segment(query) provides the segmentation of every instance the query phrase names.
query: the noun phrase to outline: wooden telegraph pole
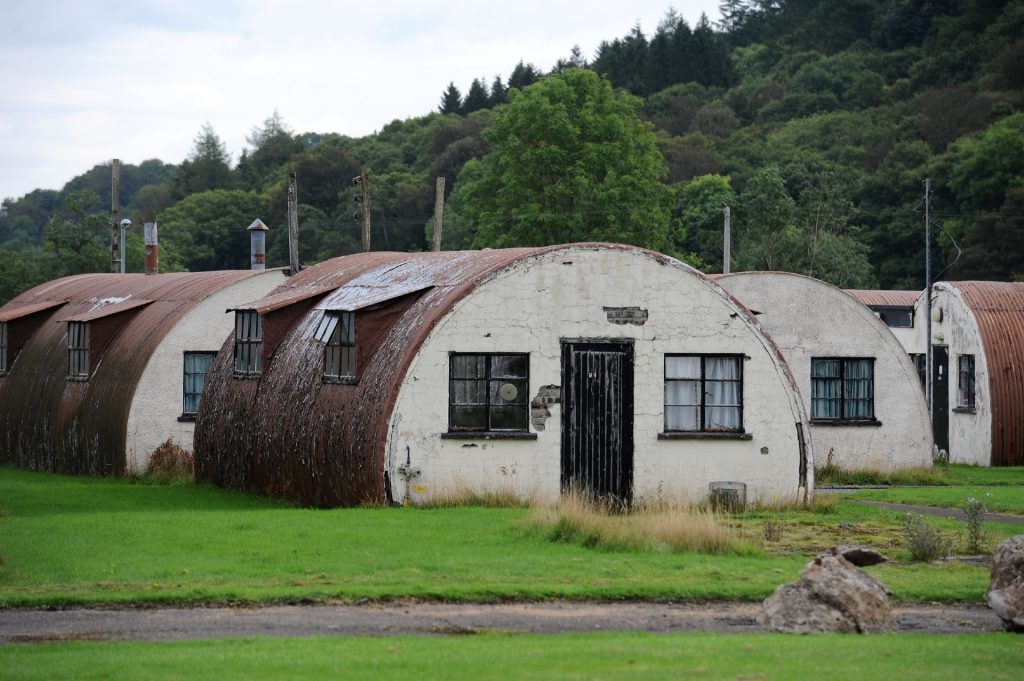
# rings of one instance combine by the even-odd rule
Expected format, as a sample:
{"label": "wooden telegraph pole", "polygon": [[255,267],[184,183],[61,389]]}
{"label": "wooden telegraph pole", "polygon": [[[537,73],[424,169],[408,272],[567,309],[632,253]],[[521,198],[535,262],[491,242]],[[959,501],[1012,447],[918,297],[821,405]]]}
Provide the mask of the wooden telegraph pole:
{"label": "wooden telegraph pole", "polygon": [[120,240],[119,197],[120,163],[119,159],[114,158],[112,162],[112,166],[111,225],[112,230],[111,243],[111,273],[118,273],[122,270],[120,266],[123,255]]}
{"label": "wooden telegraph pole", "polygon": [[290,274],[293,275],[298,273],[301,268],[299,260],[298,249],[297,193],[296,172],[289,172],[289,179],[287,197],[287,212],[289,261]]}
{"label": "wooden telegraph pole", "polygon": [[362,230],[362,244],[364,252],[369,252],[371,247],[371,218],[370,216],[371,210],[370,187],[369,172],[363,169],[361,176]]}
{"label": "wooden telegraph pole", "polygon": [[444,203],[444,195],[445,179],[442,175],[436,178],[436,192],[434,214],[434,224],[432,246],[433,251],[440,251],[442,235],[442,222]]}
{"label": "wooden telegraph pole", "polygon": [[727,205],[723,205],[724,215],[723,255],[723,274],[729,274],[731,270],[731,208]]}

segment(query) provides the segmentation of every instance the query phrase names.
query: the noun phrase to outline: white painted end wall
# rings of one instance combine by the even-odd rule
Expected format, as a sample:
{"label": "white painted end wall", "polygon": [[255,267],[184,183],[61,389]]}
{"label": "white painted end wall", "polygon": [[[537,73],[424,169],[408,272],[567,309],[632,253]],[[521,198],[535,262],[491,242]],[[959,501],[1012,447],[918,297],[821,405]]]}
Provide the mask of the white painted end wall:
{"label": "white painted end wall", "polygon": [[183,373],[184,351],[219,351],[228,336],[233,332],[234,318],[226,309],[261,298],[285,280],[282,270],[275,269],[262,272],[236,282],[212,294],[192,307],[164,337],[150,357],[134,394],[128,419],[126,441],[126,472],[142,473],[147,467],[151,453],[169,438],[188,451],[192,451],[194,423],[177,421],[183,410]]}
{"label": "white painted end wall", "polygon": [[[520,496],[547,502],[559,498],[561,474],[561,405],[549,405],[550,416],[536,432],[536,441],[442,440],[448,425],[449,352],[529,352],[530,397],[537,395],[542,386],[561,385],[561,340],[566,339],[631,339],[634,343],[634,498],[697,502],[707,499],[710,481],[746,482],[749,501],[795,500],[799,494],[800,449],[796,424],[802,420],[802,409],[784,366],[763,336],[740,308],[714,284],[683,265],[666,264],[643,252],[581,247],[552,252],[521,261],[475,288],[437,324],[414,358],[398,395],[389,430],[386,463],[397,499],[405,495],[405,486],[397,468],[409,456],[423,475],[409,484],[410,501],[423,502],[433,495],[462,490],[511,490]],[[664,428],[664,357],[666,353],[731,353],[744,354],[743,421],[751,440],[658,440]],[[640,307],[650,314],[644,326],[611,324],[603,307]]]}
{"label": "white painted end wall", "polygon": [[818,465],[823,465],[830,456],[833,462],[849,470],[864,469],[890,470],[912,467],[930,467],[932,462],[932,435],[926,400],[916,371],[907,353],[892,331],[868,308],[849,294],[822,281],[801,275],[775,272],[751,272],[721,276],[717,281],[750,308],[759,312],[758,318],[781,349],[797,379],[807,408],[811,409],[811,359],[819,357],[843,357],[874,358],[875,416],[881,425],[825,425],[811,421],[811,432]]}

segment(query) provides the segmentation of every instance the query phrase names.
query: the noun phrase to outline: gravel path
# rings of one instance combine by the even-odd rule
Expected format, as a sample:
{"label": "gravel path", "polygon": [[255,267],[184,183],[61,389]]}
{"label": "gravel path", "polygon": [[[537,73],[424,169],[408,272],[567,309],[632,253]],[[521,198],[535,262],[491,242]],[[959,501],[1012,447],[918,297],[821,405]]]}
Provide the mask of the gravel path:
{"label": "gravel path", "polygon": [[[85,640],[117,641],[121,640],[166,641],[244,636],[294,636],[339,635],[374,636],[403,634],[426,635],[474,634],[491,631],[540,633],[544,634],[616,630],[659,632],[707,631],[733,633],[762,631],[756,621],[761,605],[749,603],[675,604],[669,603],[557,603],[453,604],[428,603],[345,605],[294,605],[242,608],[70,609],[66,610],[0,610],[0,644]],[[923,605],[895,607],[894,614],[900,632],[949,633],[973,633],[1002,631],[1001,621],[987,607],[971,605]]]}

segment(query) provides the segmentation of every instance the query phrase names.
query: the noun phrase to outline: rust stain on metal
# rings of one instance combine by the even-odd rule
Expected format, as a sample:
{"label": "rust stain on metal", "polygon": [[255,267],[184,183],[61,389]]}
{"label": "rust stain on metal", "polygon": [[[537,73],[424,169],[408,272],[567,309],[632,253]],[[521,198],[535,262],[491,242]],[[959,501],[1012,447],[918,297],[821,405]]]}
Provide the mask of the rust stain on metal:
{"label": "rust stain on metal", "polygon": [[913,308],[917,300],[921,296],[921,291],[898,290],[868,290],[846,289],[844,290],[866,306],[899,307],[909,307]]}
{"label": "rust stain on metal", "polygon": [[1024,283],[975,281],[943,282],[958,291],[976,320],[984,349],[988,372],[992,419],[992,466],[1024,466]]}
{"label": "rust stain on metal", "polygon": [[[247,270],[197,273],[139,274],[83,274],[55,280],[26,291],[0,309],[0,317],[14,319],[11,326],[18,325],[20,349],[7,375],[0,377],[0,460],[34,470],[71,474],[108,475],[124,472],[127,419],[134,392],[152,352],[177,321],[198,302],[224,287],[259,273]],[[95,353],[89,381],[68,381],[67,323],[52,323],[59,320],[90,321],[96,328],[90,344]],[[101,356],[97,350],[101,345],[106,349]]]}
{"label": "rust stain on metal", "polygon": [[[208,375],[194,440],[198,480],[316,506],[347,506],[388,500],[385,479],[387,437],[399,388],[417,352],[437,324],[472,290],[514,265],[555,251],[588,249],[637,252],[702,278],[700,273],[672,258],[636,247],[603,243],[585,243],[533,248],[415,253],[370,252],[338,257],[300,271],[265,298],[246,307],[283,315],[289,306],[302,301],[305,308],[283,327],[259,380],[239,380],[233,376],[231,339],[227,340]],[[332,305],[360,310],[356,316],[357,376],[352,385],[323,382],[323,346],[313,338],[322,313]],[[706,284],[731,303],[742,318],[757,331],[795,391],[796,382],[783,357],[748,309],[710,280]],[[807,418],[797,397],[800,419]]]}

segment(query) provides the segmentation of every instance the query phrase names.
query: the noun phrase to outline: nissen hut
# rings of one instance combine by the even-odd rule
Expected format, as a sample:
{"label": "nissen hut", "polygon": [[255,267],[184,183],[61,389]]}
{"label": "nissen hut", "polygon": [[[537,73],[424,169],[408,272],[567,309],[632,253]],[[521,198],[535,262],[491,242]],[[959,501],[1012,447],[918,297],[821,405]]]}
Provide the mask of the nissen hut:
{"label": "nissen hut", "polygon": [[750,308],[775,340],[797,378],[810,418],[811,435],[819,466],[829,461],[844,468],[884,470],[931,466],[933,445],[927,406],[913,362],[883,319],[850,294],[819,280],[796,274],[777,272],[749,272],[717,276],[715,280]]}
{"label": "nissen hut", "polygon": [[571,486],[612,498],[702,501],[714,490],[759,501],[808,498],[814,486],[806,417],[785,360],[747,309],[702,274],[670,258],[638,248],[605,244],[577,244],[542,248],[406,254],[376,252],[339,257],[298,273],[269,295],[235,309],[235,333],[212,367],[195,433],[197,477],[203,481],[321,506],[352,505],[368,501],[423,502],[434,496],[463,492],[509,491],[525,498],[549,501]]}
{"label": "nissen hut", "polygon": [[103,476],[145,470],[151,453],[169,438],[186,450],[192,447],[192,431],[207,370],[233,326],[233,317],[225,309],[267,293],[285,279],[281,270],[161,274],[83,274],[55,280],[22,293],[0,309],[0,461],[39,471]]}

